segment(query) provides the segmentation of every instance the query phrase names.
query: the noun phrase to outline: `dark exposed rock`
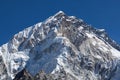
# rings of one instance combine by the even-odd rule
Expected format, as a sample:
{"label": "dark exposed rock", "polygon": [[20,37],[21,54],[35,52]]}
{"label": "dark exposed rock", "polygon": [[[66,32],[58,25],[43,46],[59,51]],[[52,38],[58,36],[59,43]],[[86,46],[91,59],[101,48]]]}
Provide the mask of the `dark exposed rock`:
{"label": "dark exposed rock", "polygon": [[97,29],[87,24],[82,20],[76,18],[76,17],[72,16],[68,16],[64,13],[60,11],[60,12],[49,18],[43,22],[37,24],[22,31],[17,34],[6,44],[1,47],[0,48],[0,79],[5,80],[11,80],[11,78],[14,78],[14,80],[119,80],[120,78],[120,46],[109,37],[106,32],[102,29]]}

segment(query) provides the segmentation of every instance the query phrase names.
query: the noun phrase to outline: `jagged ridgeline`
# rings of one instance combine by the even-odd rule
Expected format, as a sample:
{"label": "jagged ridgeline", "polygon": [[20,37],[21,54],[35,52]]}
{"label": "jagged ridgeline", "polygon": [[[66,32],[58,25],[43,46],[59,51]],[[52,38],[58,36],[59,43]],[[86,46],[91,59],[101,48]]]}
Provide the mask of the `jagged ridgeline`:
{"label": "jagged ridgeline", "polygon": [[30,27],[25,29],[14,35],[12,39],[7,43],[1,46],[0,49],[0,80],[120,80],[120,50],[120,46],[114,41],[109,37],[104,29],[97,29],[89,25],[82,20],[77,18],[73,16],[68,16],[63,12],[61,11],[56,14],[55,15],[50,17],[44,21],[36,24]]}

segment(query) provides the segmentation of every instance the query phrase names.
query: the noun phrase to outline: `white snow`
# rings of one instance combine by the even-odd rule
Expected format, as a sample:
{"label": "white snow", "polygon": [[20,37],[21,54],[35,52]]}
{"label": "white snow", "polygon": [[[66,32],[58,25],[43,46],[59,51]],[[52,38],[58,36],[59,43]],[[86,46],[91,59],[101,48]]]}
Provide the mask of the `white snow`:
{"label": "white snow", "polygon": [[40,27],[42,23],[43,22],[39,22],[37,25],[39,26],[37,27]]}
{"label": "white snow", "polygon": [[[92,41],[91,41],[94,46],[97,45],[100,50],[104,52],[109,52],[110,51],[114,57],[119,58],[120,58],[120,51],[119,51],[111,46],[112,45],[107,44],[106,46],[105,42],[96,37],[94,34],[86,33],[86,35],[90,38],[91,38]],[[100,30],[103,31],[103,29]],[[94,37],[94,38],[93,39],[93,37]],[[98,57],[98,56],[97,55],[97,57]]]}
{"label": "white snow", "polygon": [[113,56],[119,58],[120,58],[120,51],[119,51],[116,49],[112,47],[110,50]]}
{"label": "white snow", "polygon": [[78,29],[80,31],[82,31],[84,29],[81,25]]}
{"label": "white snow", "polygon": [[96,58],[101,59],[102,57],[98,55],[95,55]]}
{"label": "white snow", "polygon": [[64,12],[63,11],[59,11],[59,12],[55,14],[55,16],[59,14],[64,14]]}
{"label": "white snow", "polygon": [[[44,34],[44,30],[42,26],[40,25],[43,23],[39,23],[35,25],[25,29],[26,30],[21,31],[17,34],[14,36],[20,38],[25,38],[29,40],[31,39],[35,39],[34,32],[39,29],[40,32],[39,33],[42,37],[42,38],[46,40],[44,40],[40,45],[36,44],[34,44],[39,46],[35,46],[35,50],[36,50],[41,53],[37,54],[38,53],[33,54],[29,54],[30,50],[18,51],[18,48],[21,43],[16,38],[12,39],[12,40],[14,44],[9,47],[8,47],[9,43],[5,44],[1,47],[0,48],[0,54],[3,58],[3,60],[7,69],[7,72],[9,76],[13,79],[17,73],[24,69],[28,61],[29,63],[26,68],[32,75],[34,75],[38,72],[43,69],[47,72],[51,72],[51,70],[53,75],[56,71],[58,71],[62,68],[64,68],[65,71],[73,76],[77,79],[80,80],[80,77],[75,75],[71,70],[70,66],[67,60],[72,58],[70,56],[70,55],[66,47],[62,47],[62,49],[60,48],[60,51],[62,52],[56,52],[53,50],[52,50],[48,52],[47,51],[50,46],[55,43],[59,43],[61,45],[58,45],[59,47],[64,46],[71,47],[74,52],[77,55],[81,53],[76,49],[76,48],[73,43],[71,43],[69,39],[65,37],[62,37],[62,32],[60,33],[57,28],[58,27],[54,27],[52,28],[55,34],[56,32],[57,36],[58,37],[53,38],[52,32],[51,32],[47,35],[47,39],[44,38],[46,38],[46,35]],[[111,46],[107,44],[101,39],[97,38],[97,36],[93,33],[89,33],[89,31],[85,33],[88,37],[89,38],[92,45],[96,47],[100,50],[106,53],[107,52],[111,52],[108,54],[112,54],[115,58],[120,58],[120,51],[119,51]],[[50,23],[57,20],[58,19],[54,17],[59,14],[64,14],[64,12],[63,11],[59,11],[58,13],[51,17],[46,20],[45,23]],[[67,19],[65,20],[70,21],[75,18],[77,18],[74,16],[70,16],[68,17],[73,19]],[[102,57],[102,55],[95,55],[96,58],[101,59]],[[81,26],[77,29],[80,31],[82,31],[84,27]],[[16,49],[16,52],[10,53],[10,50],[12,49]],[[99,31],[103,32],[105,30],[103,29],[99,29]],[[90,48],[89,46],[85,46],[85,48]],[[47,25],[46,28],[49,28],[49,25]],[[2,78],[6,77],[3,74]],[[61,21],[58,21],[57,25],[58,26],[59,26],[58,23]],[[63,15],[62,18],[65,18]],[[40,41],[40,38],[37,39]],[[104,38],[104,35],[100,35],[103,36]],[[79,34],[80,36],[82,35],[80,34]],[[46,52],[43,51],[46,50]],[[42,54],[43,52],[45,54]],[[37,56],[38,58],[38,59],[36,58]],[[26,45],[25,43],[24,45]],[[7,48],[11,48],[9,49]],[[83,52],[85,52],[84,50]],[[35,56],[35,60],[34,58]],[[49,33],[49,30],[48,31]],[[42,55],[42,58],[41,56]]]}
{"label": "white snow", "polygon": [[[22,68],[23,70],[26,64],[26,60],[27,62],[29,58],[28,54],[27,56],[24,52],[17,52],[19,53],[14,53],[11,55],[10,64],[11,67],[10,72],[12,79],[15,77],[15,73],[16,74],[22,70]],[[15,71],[17,72],[14,72]]]}
{"label": "white snow", "polygon": [[99,46],[99,49],[104,52],[108,52],[110,50],[108,48],[101,46]]}
{"label": "white snow", "polygon": [[[3,60],[6,66],[8,75],[11,77],[12,80],[15,76],[15,74],[16,74],[24,68],[26,64],[26,62],[29,58],[28,54],[29,56],[28,52],[30,52],[28,50],[24,51],[22,51],[15,53],[9,53],[7,50],[8,50],[7,45],[9,44],[6,44],[1,47],[0,48],[0,52],[2,55]],[[2,50],[6,50],[5,51],[1,52]],[[13,72],[15,70],[18,72]]]}
{"label": "white snow", "polygon": [[[54,71],[59,71],[60,68],[64,68],[65,72],[70,74],[76,78],[76,79],[81,80],[79,76],[77,76],[71,71],[70,66],[67,62],[68,62],[67,59],[69,57],[68,53],[69,54],[66,48],[62,49],[62,51],[63,53],[60,54],[57,59],[59,65],[57,65],[55,69],[52,73],[56,72]],[[64,55],[64,56],[63,57],[63,55]]]}
{"label": "white snow", "polygon": [[67,22],[68,20],[68,22],[72,20],[68,19],[66,19]]}
{"label": "white snow", "polygon": [[105,35],[103,34],[100,35],[103,37],[105,37]]}
{"label": "white snow", "polygon": [[87,33],[86,31],[86,35],[90,38],[96,37],[95,36],[95,35],[91,33]]}
{"label": "white snow", "polygon": [[71,18],[75,19],[77,17],[73,16],[69,16],[69,18]]}
{"label": "white snow", "polygon": [[97,29],[102,32],[106,30],[104,29]]}
{"label": "white snow", "polygon": [[50,23],[53,19],[54,21],[54,16],[52,16],[48,18],[45,22],[46,23]]}

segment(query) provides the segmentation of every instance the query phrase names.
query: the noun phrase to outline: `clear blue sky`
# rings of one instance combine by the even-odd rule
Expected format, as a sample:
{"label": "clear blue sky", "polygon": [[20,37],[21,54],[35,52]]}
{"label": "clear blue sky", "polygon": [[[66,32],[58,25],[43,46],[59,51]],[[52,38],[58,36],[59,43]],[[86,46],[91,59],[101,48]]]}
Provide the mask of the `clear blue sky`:
{"label": "clear blue sky", "polygon": [[50,16],[61,10],[65,12],[65,13],[69,15],[73,15],[84,20],[86,22],[97,28],[102,28],[106,29],[106,30],[111,37],[113,39],[119,43],[120,43],[120,0],[0,0],[0,45],[1,45],[9,41],[15,33],[17,33],[25,28],[37,23],[43,21]]}

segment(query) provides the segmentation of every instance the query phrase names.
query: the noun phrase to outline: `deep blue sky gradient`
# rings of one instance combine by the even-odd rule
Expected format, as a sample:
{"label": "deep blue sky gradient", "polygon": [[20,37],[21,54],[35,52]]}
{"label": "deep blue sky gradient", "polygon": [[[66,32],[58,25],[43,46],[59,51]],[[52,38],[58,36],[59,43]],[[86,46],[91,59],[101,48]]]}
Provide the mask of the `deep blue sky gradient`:
{"label": "deep blue sky gradient", "polygon": [[0,45],[1,45],[7,42],[11,39],[13,35],[24,29],[37,23],[43,21],[50,16],[54,15],[57,12],[61,10],[65,12],[68,15],[73,15],[84,20],[86,22],[97,28],[102,28],[106,29],[106,30],[112,39],[113,39],[119,43],[120,43],[120,0],[0,0]]}

